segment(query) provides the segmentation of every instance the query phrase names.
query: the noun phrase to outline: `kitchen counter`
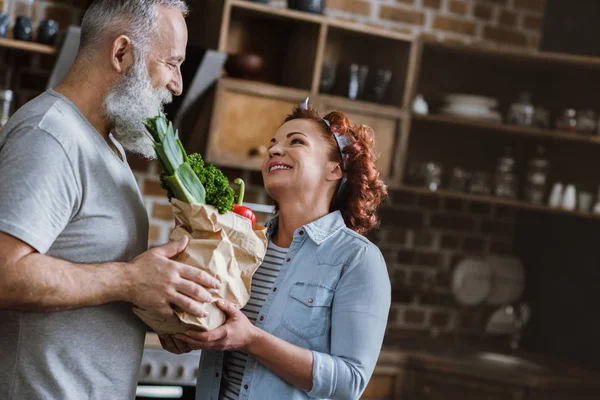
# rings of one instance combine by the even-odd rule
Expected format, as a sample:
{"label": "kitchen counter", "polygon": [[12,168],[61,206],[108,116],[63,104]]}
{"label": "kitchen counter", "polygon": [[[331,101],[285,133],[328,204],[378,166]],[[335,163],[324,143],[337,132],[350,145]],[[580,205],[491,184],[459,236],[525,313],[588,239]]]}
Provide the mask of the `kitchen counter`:
{"label": "kitchen counter", "polygon": [[487,380],[517,386],[526,386],[534,389],[549,390],[567,389],[576,387],[581,389],[596,390],[600,391],[600,372],[581,369],[541,356],[521,352],[505,353],[469,350],[448,350],[440,351],[414,350],[384,347],[381,353],[376,374],[391,368],[408,368],[461,376],[470,378]]}

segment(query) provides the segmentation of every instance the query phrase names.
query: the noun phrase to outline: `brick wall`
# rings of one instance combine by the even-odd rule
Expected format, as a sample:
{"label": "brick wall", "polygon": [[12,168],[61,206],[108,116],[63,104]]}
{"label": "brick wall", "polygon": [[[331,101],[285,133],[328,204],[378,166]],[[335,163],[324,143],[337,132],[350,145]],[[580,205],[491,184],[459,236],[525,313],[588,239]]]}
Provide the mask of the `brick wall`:
{"label": "brick wall", "polygon": [[381,228],[370,237],[380,248],[387,262],[393,289],[392,299],[393,303],[388,328],[388,339],[400,339],[417,335],[432,337],[454,335],[469,337],[482,336],[486,321],[493,309],[486,306],[467,307],[457,304],[451,292],[451,273],[457,262],[466,256],[513,255],[513,240],[515,213],[513,209],[486,203],[446,198],[431,194],[417,194],[405,191],[391,191],[390,203],[380,210]]}
{"label": "brick wall", "polygon": [[[452,41],[470,44],[478,44],[494,47],[500,46],[538,49],[539,46],[545,0],[327,0],[327,15],[334,18],[345,19],[387,29],[415,34],[424,33],[428,36],[444,41]],[[273,5],[285,7],[286,1],[271,0]]]}

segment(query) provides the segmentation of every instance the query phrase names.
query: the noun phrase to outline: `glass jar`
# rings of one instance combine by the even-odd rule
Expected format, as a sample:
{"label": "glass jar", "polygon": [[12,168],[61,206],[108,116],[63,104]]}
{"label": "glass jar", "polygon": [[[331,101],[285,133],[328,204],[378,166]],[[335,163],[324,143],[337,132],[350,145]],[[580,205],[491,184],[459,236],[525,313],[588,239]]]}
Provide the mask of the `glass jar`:
{"label": "glass jar", "polygon": [[495,177],[495,183],[494,192],[496,196],[507,198],[516,198],[517,186],[517,178],[514,173],[515,161],[511,154],[511,150],[508,146],[505,150],[505,155],[498,160],[498,162]]}
{"label": "glass jar", "polygon": [[534,122],[534,107],[531,101],[531,97],[530,93],[524,92],[519,95],[518,102],[511,104],[508,116],[508,123],[517,125],[522,126],[532,126]]}
{"label": "glass jar", "polygon": [[548,179],[549,163],[545,156],[545,148],[542,146],[538,146],[535,157],[528,162],[525,190],[525,200],[533,204],[543,204],[546,195]]}
{"label": "glass jar", "polygon": [[480,195],[491,195],[491,176],[489,172],[483,171],[476,171],[472,173],[472,177],[469,188],[470,193]]}
{"label": "glass jar", "polygon": [[596,127],[597,114],[593,111],[588,110],[585,110],[577,112],[577,131],[586,134],[594,134]]}
{"label": "glass jar", "polygon": [[556,121],[556,128],[560,130],[575,132],[577,129],[577,112],[573,109],[564,109],[560,117]]}
{"label": "glass jar", "polygon": [[0,129],[4,126],[8,120],[10,116],[11,106],[13,98],[13,92],[10,90],[0,90]]}

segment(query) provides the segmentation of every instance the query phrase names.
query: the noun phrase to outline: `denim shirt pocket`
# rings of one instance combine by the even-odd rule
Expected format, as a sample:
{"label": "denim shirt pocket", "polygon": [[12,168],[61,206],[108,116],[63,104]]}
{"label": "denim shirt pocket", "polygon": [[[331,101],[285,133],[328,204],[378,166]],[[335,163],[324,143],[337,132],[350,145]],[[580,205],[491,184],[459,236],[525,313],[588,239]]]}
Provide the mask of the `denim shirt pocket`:
{"label": "denim shirt pocket", "polygon": [[302,338],[312,338],[320,336],[327,332],[331,324],[331,307],[335,291],[326,285],[298,282],[293,285],[288,298],[286,306],[286,313],[282,320],[282,325],[291,332]]}

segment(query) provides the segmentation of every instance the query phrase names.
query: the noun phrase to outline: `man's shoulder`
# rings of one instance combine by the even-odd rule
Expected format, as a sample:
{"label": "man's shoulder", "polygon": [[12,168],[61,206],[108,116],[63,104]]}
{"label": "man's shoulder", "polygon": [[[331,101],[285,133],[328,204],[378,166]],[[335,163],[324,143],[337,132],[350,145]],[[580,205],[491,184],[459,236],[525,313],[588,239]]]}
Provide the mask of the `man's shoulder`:
{"label": "man's shoulder", "polygon": [[77,112],[73,110],[67,102],[49,92],[45,92],[27,103],[18,110],[0,132],[0,149],[7,140],[40,142],[57,141],[67,153],[77,147],[76,138],[83,135],[73,135],[73,131],[77,129],[81,122]]}

